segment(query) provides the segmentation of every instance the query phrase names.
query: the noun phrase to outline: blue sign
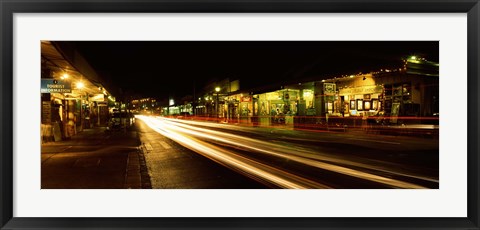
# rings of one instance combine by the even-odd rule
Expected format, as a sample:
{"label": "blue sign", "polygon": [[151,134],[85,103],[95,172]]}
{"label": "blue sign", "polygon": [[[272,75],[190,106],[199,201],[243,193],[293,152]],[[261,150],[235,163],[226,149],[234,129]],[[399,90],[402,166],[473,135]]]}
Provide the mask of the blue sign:
{"label": "blue sign", "polygon": [[41,79],[41,93],[71,93],[71,83],[66,81],[51,79]]}

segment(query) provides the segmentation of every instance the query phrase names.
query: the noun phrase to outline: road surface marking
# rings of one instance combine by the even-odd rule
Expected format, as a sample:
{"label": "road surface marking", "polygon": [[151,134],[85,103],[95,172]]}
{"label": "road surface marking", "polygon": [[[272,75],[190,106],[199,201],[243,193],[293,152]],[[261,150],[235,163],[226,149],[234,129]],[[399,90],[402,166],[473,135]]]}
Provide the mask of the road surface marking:
{"label": "road surface marking", "polygon": [[150,145],[152,144],[146,143],[144,145],[147,151],[153,151],[153,147]]}
{"label": "road surface marking", "polygon": [[162,148],[169,149],[172,147],[165,142],[164,141],[160,141],[160,144],[164,147]]}

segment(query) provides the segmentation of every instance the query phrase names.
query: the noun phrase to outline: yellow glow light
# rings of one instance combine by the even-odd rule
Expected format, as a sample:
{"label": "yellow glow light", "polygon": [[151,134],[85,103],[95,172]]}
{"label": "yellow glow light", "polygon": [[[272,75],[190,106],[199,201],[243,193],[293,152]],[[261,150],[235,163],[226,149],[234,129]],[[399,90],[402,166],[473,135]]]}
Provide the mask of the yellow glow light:
{"label": "yellow glow light", "polygon": [[77,88],[81,89],[85,86],[83,82],[78,82],[77,84]]}
{"label": "yellow glow light", "polygon": [[303,94],[304,97],[308,97],[312,96],[312,93],[309,91],[305,91]]}
{"label": "yellow glow light", "polygon": [[219,92],[220,91],[220,87],[216,87],[215,90],[217,92]]}

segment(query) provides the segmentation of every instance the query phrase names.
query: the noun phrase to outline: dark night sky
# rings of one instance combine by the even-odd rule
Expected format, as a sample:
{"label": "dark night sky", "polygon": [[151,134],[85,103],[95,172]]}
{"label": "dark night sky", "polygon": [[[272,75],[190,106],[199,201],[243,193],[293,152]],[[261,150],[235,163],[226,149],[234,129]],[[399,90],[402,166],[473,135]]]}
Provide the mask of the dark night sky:
{"label": "dark night sky", "polygon": [[431,61],[438,61],[439,50],[438,42],[324,42],[312,41],[181,41],[162,41],[148,42],[126,41],[81,41],[73,42],[78,50],[101,76],[110,76],[112,83],[121,88],[125,92],[133,92],[143,96],[166,97],[170,95],[181,96],[193,93],[194,83],[198,94],[207,82],[227,78],[231,80],[240,79],[241,88],[245,89],[277,83],[285,83],[294,82],[314,77],[325,78],[362,72],[374,71],[391,66],[400,67],[401,59],[411,55],[422,56]]}

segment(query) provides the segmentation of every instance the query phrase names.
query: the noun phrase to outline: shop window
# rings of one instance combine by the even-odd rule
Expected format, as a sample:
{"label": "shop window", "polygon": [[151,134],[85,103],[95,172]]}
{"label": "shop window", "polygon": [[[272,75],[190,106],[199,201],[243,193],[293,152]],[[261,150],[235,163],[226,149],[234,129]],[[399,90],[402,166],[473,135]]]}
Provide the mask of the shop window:
{"label": "shop window", "polygon": [[402,94],[405,95],[410,95],[411,89],[411,88],[410,84],[403,84],[402,87]]}
{"label": "shop window", "polygon": [[402,96],[402,89],[403,89],[401,85],[395,85],[393,88],[393,96]]}
{"label": "shop window", "polygon": [[393,93],[393,89],[392,87],[394,86],[390,85],[385,85],[384,87],[385,97],[386,99],[390,99],[392,97]]}
{"label": "shop window", "polygon": [[293,103],[289,105],[289,108],[286,113],[288,115],[296,115],[297,113],[297,103]]}
{"label": "shop window", "polygon": [[407,83],[408,84],[403,84],[402,87],[403,103],[412,103],[411,96],[411,85]]}
{"label": "shop window", "polygon": [[331,114],[332,112],[333,114],[334,109],[334,105],[333,101],[330,101],[326,102],[326,107],[327,113]]}
{"label": "shop window", "polygon": [[308,109],[314,108],[313,98],[314,96],[313,90],[303,90],[303,98],[305,101],[307,108]]}

